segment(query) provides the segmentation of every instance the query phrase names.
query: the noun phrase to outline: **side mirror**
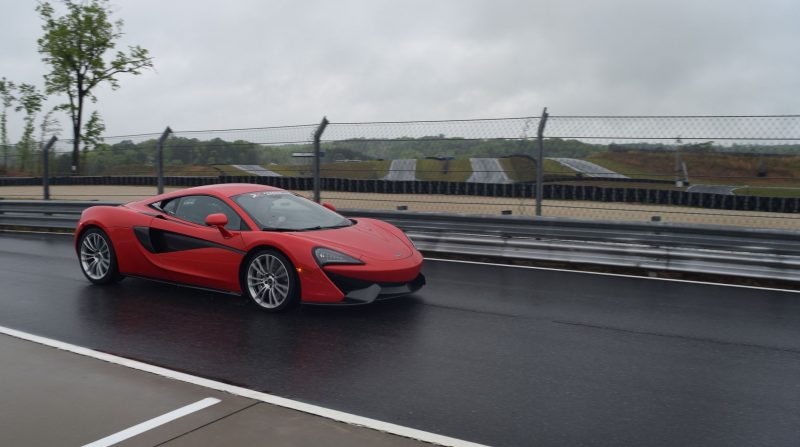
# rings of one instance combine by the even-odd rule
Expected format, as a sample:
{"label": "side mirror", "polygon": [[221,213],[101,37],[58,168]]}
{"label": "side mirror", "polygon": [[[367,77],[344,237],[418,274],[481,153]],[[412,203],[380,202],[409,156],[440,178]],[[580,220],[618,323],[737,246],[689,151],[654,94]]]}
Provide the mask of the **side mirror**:
{"label": "side mirror", "polygon": [[325,202],[324,201],[321,205],[326,208],[334,212],[336,212],[336,208],[332,204]]}
{"label": "side mirror", "polygon": [[233,236],[224,226],[228,224],[228,220],[226,215],[222,213],[215,213],[207,216],[205,220],[206,225],[215,227],[219,230],[223,237],[227,239]]}
{"label": "side mirror", "polygon": [[222,213],[215,213],[207,216],[205,220],[206,225],[218,227],[227,225],[228,221],[227,216]]}

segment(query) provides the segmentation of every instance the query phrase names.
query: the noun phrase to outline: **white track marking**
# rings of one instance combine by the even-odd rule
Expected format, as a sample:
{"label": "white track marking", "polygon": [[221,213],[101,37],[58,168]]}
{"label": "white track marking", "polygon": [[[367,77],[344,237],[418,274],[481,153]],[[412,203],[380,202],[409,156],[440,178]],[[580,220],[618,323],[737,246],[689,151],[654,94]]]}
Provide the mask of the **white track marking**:
{"label": "white track marking", "polygon": [[356,426],[360,426],[407,438],[444,446],[465,447],[484,447],[479,444],[360,416],[297,401],[192,375],[101,352],[13,329],[0,326],[0,333],[17,338],[134,369],[158,375],[203,387],[236,395],[330,419]]}
{"label": "white track marking", "polygon": [[530,269],[548,271],[566,272],[580,274],[631,278],[643,279],[661,281],[679,282],[686,283],[716,286],[740,288],[769,291],[796,293],[800,293],[800,290],[773,288],[743,285],[730,284],[691,280],[642,276],[623,274],[599,272],[593,272],[576,270],[529,266],[473,261],[445,259],[441,258],[425,258],[425,261],[433,261],[483,265],[513,268]]}
{"label": "white track marking", "polygon": [[396,160],[392,160],[388,174],[384,178],[384,180],[411,181],[416,180],[416,171],[417,159],[398,159]]}
{"label": "white track marking", "polygon": [[107,447],[118,443],[182,417],[201,410],[221,402],[218,398],[206,398],[194,403],[193,403],[126,429],[101,439],[85,445],[82,447]]}
{"label": "white track marking", "polygon": [[502,167],[497,158],[470,158],[471,166],[473,172],[467,180],[467,182],[486,183],[501,183],[499,184],[511,183],[510,179]]}
{"label": "white track marking", "polygon": [[547,158],[557,162],[573,170],[584,174],[590,177],[607,178],[629,178],[626,176],[615,172],[596,164],[582,159],[566,158]]}

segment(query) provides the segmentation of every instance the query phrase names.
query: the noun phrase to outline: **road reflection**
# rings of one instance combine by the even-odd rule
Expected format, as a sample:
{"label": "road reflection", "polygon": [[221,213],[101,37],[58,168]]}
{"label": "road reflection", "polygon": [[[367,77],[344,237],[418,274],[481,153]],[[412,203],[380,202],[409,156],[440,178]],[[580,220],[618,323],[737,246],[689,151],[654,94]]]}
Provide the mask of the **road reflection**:
{"label": "road reflection", "polygon": [[107,287],[87,286],[78,296],[80,318],[86,331],[102,332],[104,338],[112,342],[116,354],[242,385],[264,384],[262,391],[278,391],[271,386],[280,383],[280,390],[288,390],[307,395],[308,389],[317,390],[321,395],[331,392],[337,382],[374,380],[391,373],[392,369],[416,354],[423,339],[418,330],[424,307],[420,298],[412,296],[374,303],[366,306],[338,307],[304,305],[284,313],[269,314],[258,311],[242,298],[128,278],[120,284]]}

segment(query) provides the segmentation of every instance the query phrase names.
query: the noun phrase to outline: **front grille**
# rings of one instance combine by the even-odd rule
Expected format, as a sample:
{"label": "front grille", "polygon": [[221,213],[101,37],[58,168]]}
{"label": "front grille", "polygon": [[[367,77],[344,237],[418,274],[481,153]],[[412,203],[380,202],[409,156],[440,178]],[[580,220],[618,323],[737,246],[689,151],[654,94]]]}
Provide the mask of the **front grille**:
{"label": "front grille", "polygon": [[324,272],[328,277],[345,295],[352,291],[357,290],[364,289],[374,284],[378,284],[381,288],[388,287],[400,287],[408,283],[394,283],[372,282],[348,277],[328,272]]}

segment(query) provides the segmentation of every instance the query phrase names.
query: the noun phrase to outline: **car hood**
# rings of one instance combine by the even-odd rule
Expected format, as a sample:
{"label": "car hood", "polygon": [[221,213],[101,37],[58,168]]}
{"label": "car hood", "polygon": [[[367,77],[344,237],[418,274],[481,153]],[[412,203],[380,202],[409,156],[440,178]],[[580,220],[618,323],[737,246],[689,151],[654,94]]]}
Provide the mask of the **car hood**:
{"label": "car hood", "polygon": [[311,241],[322,246],[342,251],[360,259],[369,258],[377,260],[397,260],[407,258],[413,254],[413,250],[403,241],[389,231],[374,223],[364,220],[359,220],[352,226],[327,230],[319,230],[293,233],[298,237]]}

